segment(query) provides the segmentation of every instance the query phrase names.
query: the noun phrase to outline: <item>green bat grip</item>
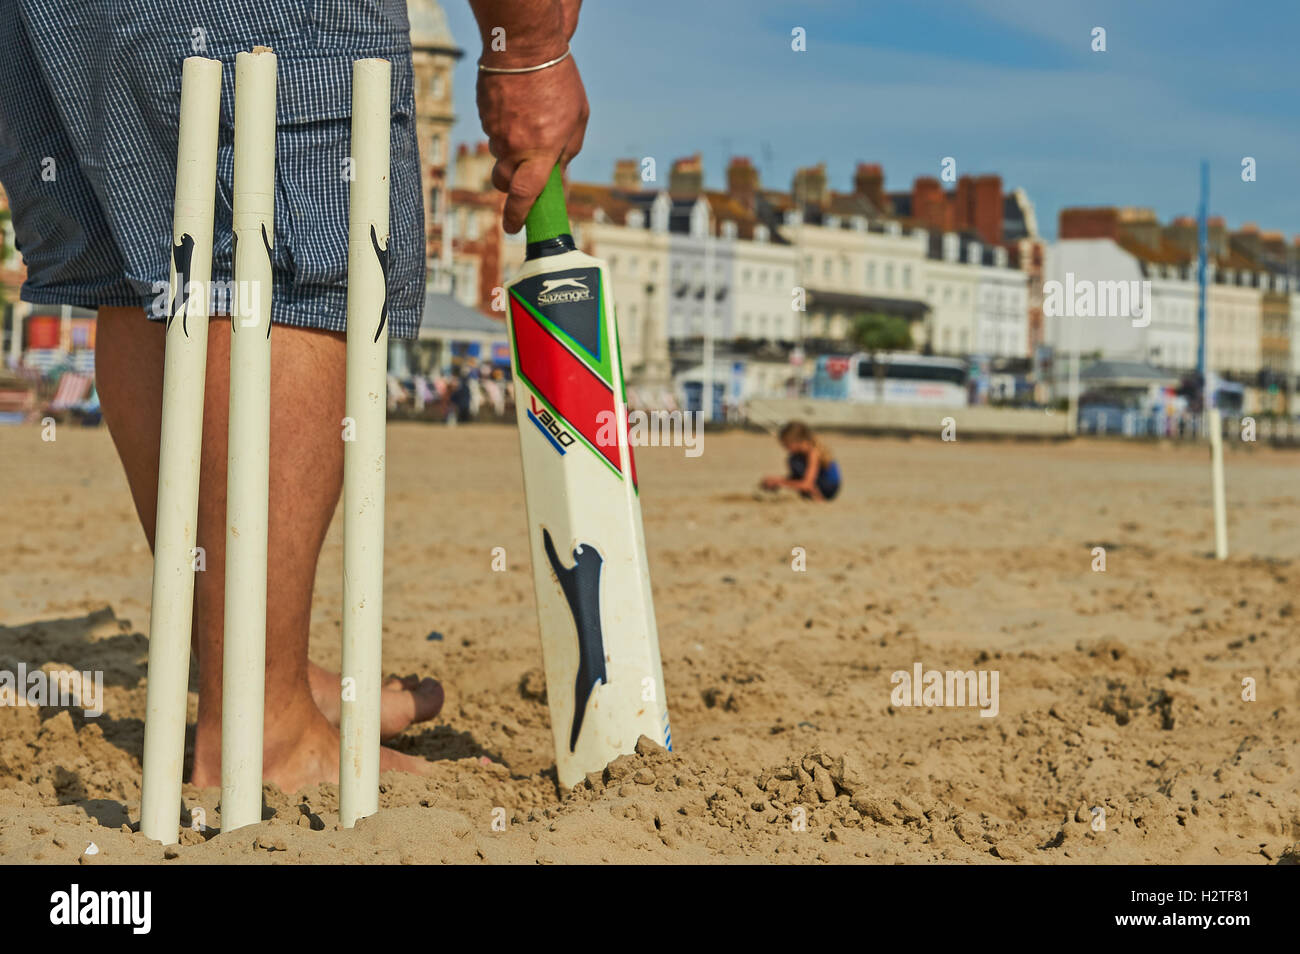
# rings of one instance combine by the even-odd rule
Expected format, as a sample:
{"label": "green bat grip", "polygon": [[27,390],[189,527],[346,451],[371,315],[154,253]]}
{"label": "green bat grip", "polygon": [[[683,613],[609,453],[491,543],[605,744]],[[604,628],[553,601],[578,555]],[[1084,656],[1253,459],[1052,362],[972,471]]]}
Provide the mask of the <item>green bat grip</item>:
{"label": "green bat grip", "polygon": [[547,182],[528,214],[525,221],[526,237],[529,244],[547,240],[570,233],[570,226],[565,204],[561,171],[561,167],[558,163],[552,170]]}

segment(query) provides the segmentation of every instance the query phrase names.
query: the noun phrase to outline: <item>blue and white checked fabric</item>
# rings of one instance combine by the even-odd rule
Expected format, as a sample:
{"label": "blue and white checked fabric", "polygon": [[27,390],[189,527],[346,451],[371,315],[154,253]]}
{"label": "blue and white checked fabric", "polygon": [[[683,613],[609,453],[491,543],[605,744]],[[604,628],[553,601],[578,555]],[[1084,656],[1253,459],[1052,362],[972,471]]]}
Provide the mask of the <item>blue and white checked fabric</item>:
{"label": "blue and white checked fabric", "polygon": [[342,332],[346,324],[348,182],[343,172],[349,152],[352,61],[361,57],[383,56],[393,63],[389,296],[390,334],[408,339],[418,332],[424,296],[425,240],[409,29],[404,0],[0,0],[0,181],[9,197],[18,247],[29,269],[21,297],[36,303],[151,306],[168,280],[182,61],[192,54],[223,60],[213,272],[215,282],[230,281],[235,53],[261,44],[273,48],[278,57],[273,322]]}

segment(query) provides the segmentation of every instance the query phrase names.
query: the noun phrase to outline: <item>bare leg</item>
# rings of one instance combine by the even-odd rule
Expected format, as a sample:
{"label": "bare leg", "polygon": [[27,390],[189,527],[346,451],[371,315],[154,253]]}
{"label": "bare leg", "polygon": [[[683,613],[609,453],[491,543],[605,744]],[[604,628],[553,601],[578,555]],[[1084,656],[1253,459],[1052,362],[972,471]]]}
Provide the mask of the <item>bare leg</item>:
{"label": "bare leg", "polygon": [[[286,791],[337,777],[338,735],[313,699],[307,656],[312,592],[318,556],[341,490],[344,347],[343,336],[276,325],[272,372],[269,588],[264,776]],[[196,582],[194,635],[200,671],[200,698],[193,780],[199,786],[219,785],[224,571],[225,495],[230,323],[214,318],[209,330],[198,541],[205,551],[206,568]],[[153,545],[164,338],[162,326],[147,321],[140,309],[100,308],[97,335],[97,378],[104,416],[121,457],[141,523]],[[382,767],[418,771],[423,762],[385,750]],[[409,699],[403,707],[412,712],[428,707]],[[395,701],[398,693],[385,693],[385,702]]]}

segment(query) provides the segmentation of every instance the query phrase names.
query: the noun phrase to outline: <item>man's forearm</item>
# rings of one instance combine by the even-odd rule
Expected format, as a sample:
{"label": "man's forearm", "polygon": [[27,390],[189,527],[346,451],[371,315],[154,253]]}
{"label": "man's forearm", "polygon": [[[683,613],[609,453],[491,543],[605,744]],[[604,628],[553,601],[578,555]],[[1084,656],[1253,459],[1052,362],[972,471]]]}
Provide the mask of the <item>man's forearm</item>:
{"label": "man's forearm", "polygon": [[468,0],[477,21],[483,45],[483,61],[485,65],[503,68],[519,68],[536,65],[562,55],[567,47],[570,30],[566,29],[566,7],[573,8],[575,22],[577,4],[560,0]]}

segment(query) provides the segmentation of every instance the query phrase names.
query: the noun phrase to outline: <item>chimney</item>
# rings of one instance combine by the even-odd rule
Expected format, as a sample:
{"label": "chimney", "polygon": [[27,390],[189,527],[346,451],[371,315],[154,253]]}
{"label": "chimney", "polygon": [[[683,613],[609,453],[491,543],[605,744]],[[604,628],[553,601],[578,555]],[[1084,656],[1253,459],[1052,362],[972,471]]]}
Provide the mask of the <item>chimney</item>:
{"label": "chimney", "polygon": [[826,205],[829,198],[825,163],[821,163],[814,167],[806,167],[796,171],[793,182],[793,199],[796,206],[801,208],[807,205],[822,207]]}
{"label": "chimney", "polygon": [[1059,216],[1058,234],[1060,239],[1076,239],[1105,238],[1119,240],[1119,221],[1118,210],[1112,207],[1095,207],[1093,208],[1070,208],[1062,209]]}
{"label": "chimney", "polygon": [[854,177],[854,193],[868,200],[880,215],[887,215],[892,213],[892,209],[888,203],[884,193],[884,176],[882,167],[878,164],[859,163],[856,169]]}
{"label": "chimney", "polygon": [[1161,229],[1155,211],[1149,208],[1125,207],[1118,210],[1118,227],[1120,236],[1126,237],[1150,249],[1159,249]]}
{"label": "chimney", "polygon": [[759,173],[747,157],[732,157],[727,170],[727,190],[729,195],[747,208],[753,210],[759,188]]}
{"label": "chimney", "polygon": [[973,228],[986,244],[995,245],[1001,243],[1003,236],[1003,204],[1002,183],[999,175],[985,175],[975,178],[973,186],[973,194],[974,206],[972,212]]}
{"label": "chimney", "polygon": [[641,191],[642,185],[639,169],[639,164],[637,159],[617,159],[615,163],[613,184],[617,190],[632,192]]}
{"label": "chimney", "polygon": [[957,230],[970,230],[974,228],[974,186],[972,178],[967,175],[963,175],[958,180],[955,197],[954,216],[954,225]]}
{"label": "chimney", "polygon": [[941,183],[935,177],[917,177],[914,181],[912,191],[912,218],[923,224],[928,229],[935,231],[946,231],[951,229],[951,215]]}
{"label": "chimney", "polygon": [[669,191],[674,197],[689,198],[697,196],[701,193],[703,186],[702,157],[699,152],[691,156],[674,161],[670,174]]}

